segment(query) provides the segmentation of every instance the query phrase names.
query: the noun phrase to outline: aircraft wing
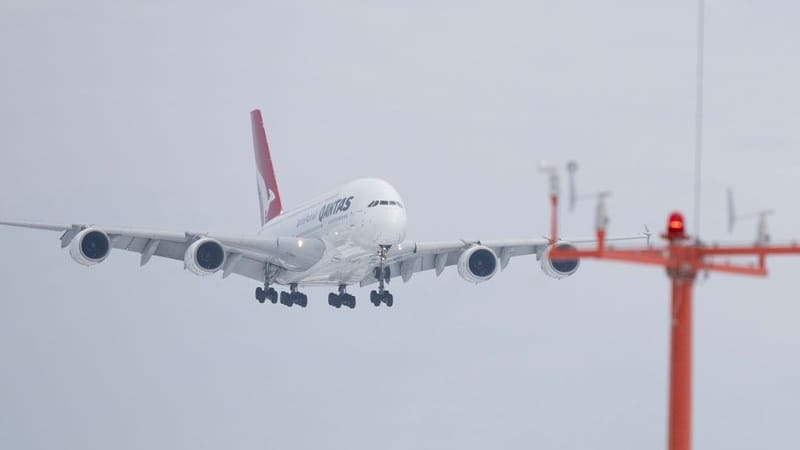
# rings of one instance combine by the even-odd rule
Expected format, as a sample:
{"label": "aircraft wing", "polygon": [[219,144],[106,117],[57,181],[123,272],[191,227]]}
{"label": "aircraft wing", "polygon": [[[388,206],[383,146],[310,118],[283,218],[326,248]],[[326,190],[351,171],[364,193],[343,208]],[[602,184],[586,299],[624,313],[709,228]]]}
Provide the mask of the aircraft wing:
{"label": "aircraft wing", "polygon": [[188,247],[198,240],[204,238],[214,239],[221,244],[225,252],[225,264],[221,270],[224,278],[233,273],[263,282],[268,264],[284,269],[301,271],[309,268],[320,260],[325,250],[325,244],[319,239],[277,238],[260,238],[220,235],[188,231],[176,232],[120,227],[111,227],[82,224],[71,225],[20,221],[8,221],[0,220],[0,225],[61,232],[61,248],[69,247],[76,236],[84,230],[91,229],[102,231],[109,237],[112,249],[126,250],[141,254],[140,265],[146,265],[153,256],[183,261]]}
{"label": "aircraft wing", "polygon": [[[393,248],[387,255],[386,266],[390,267],[392,278],[401,277],[404,282],[408,282],[415,273],[432,270],[439,276],[447,267],[456,265],[464,252],[473,247],[478,245],[490,248],[497,257],[500,270],[505,269],[512,258],[527,255],[535,255],[538,261],[551,243],[547,238],[535,239],[497,240],[492,241],[466,240],[461,240],[437,242],[406,242]],[[637,240],[646,239],[650,236],[646,233],[636,235],[607,238],[605,242]],[[569,239],[564,241],[574,244],[594,243],[597,239],[589,238]],[[377,282],[371,273],[359,283],[363,287]]]}

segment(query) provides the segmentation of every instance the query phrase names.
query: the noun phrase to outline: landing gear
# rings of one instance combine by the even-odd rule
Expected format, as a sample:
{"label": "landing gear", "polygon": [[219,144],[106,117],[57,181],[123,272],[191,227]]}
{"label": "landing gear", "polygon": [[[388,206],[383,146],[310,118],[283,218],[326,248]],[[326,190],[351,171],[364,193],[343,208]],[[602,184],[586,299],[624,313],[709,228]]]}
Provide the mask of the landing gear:
{"label": "landing gear", "polygon": [[328,300],[328,304],[338,309],[342,307],[342,306],[346,306],[351,309],[355,308],[356,301],[354,296],[346,293],[346,285],[342,284],[343,285],[339,285],[338,293],[329,293]]}
{"label": "landing gear", "polygon": [[258,287],[255,291],[255,297],[258,302],[263,304],[267,300],[274,304],[278,302],[278,295],[277,291],[269,286],[274,282],[280,268],[267,263],[264,273],[265,276],[264,281],[264,287]]}
{"label": "landing gear", "polygon": [[280,296],[280,303],[286,306],[290,307],[296,304],[297,305],[304,308],[307,306],[307,295],[302,293],[297,290],[297,284],[293,282],[290,286],[290,292],[281,291]]}
{"label": "landing gear", "polygon": [[391,268],[387,266],[382,268],[380,267],[375,267],[373,271],[373,275],[377,280],[381,280],[381,279],[385,281],[385,283],[390,283],[391,275]]}
{"label": "landing gear", "polygon": [[393,307],[393,296],[388,290],[378,291],[372,290],[370,294],[370,299],[371,303],[375,306],[380,306],[381,303],[385,303],[387,307]]}
{"label": "landing gear", "polygon": [[266,300],[270,300],[270,302],[274,304],[277,303],[278,297],[278,293],[273,288],[269,287],[261,288],[263,287],[258,287],[255,291],[255,297],[258,302],[263,304]]}
{"label": "landing gear", "polygon": [[390,308],[393,304],[393,296],[389,291],[385,289],[385,283],[389,283],[391,278],[391,268],[385,265],[385,262],[390,246],[381,245],[379,249],[378,254],[380,261],[380,265],[374,269],[373,274],[379,284],[378,291],[373,290],[370,294],[370,300],[373,305],[377,307],[382,303],[385,303]]}

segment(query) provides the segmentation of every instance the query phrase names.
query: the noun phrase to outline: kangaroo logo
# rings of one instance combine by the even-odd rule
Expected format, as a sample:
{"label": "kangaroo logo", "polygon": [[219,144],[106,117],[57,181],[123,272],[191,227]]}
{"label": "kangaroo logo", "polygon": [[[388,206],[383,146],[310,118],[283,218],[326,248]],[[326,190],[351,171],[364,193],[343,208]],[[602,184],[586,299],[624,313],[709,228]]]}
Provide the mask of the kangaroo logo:
{"label": "kangaroo logo", "polygon": [[263,176],[259,173],[257,173],[257,178],[258,188],[260,203],[262,208],[261,212],[262,216],[262,220],[266,223],[268,214],[272,203],[275,199],[274,193],[271,189],[267,188]]}

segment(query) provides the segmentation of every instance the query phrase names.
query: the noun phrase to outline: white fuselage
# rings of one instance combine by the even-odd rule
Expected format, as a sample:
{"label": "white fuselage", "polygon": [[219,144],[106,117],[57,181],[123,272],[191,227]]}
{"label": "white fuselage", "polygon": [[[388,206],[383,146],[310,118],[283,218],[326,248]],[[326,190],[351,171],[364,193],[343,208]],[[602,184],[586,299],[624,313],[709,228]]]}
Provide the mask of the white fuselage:
{"label": "white fuselage", "polygon": [[379,179],[370,178],[355,180],[284,213],[267,223],[260,232],[259,236],[270,237],[285,236],[320,239],[326,244],[323,258],[310,269],[300,272],[281,271],[276,280],[280,284],[298,283],[304,285],[323,284],[355,284],[364,279],[379,262],[378,251],[381,246],[393,246],[402,242],[406,234],[407,217],[404,205],[397,191],[388,183]]}

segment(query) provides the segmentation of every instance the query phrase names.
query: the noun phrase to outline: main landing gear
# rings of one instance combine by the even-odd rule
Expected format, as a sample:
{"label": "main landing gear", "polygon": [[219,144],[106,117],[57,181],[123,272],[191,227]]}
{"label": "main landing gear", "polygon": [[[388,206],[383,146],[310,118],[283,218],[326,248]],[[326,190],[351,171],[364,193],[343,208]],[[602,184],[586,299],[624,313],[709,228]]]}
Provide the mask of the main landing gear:
{"label": "main landing gear", "polygon": [[266,286],[263,288],[258,286],[255,291],[255,297],[258,302],[263,304],[267,300],[274,304],[278,302],[278,294],[276,290],[270,287]]}
{"label": "main landing gear", "polygon": [[302,293],[297,290],[297,284],[293,282],[290,286],[290,292],[281,291],[280,296],[280,303],[286,306],[290,307],[296,304],[297,305],[304,308],[307,306],[307,295]]}
{"label": "main landing gear", "polygon": [[379,291],[372,290],[370,293],[370,299],[371,303],[375,306],[380,306],[381,303],[385,303],[389,307],[393,307],[393,295],[389,291],[385,290],[377,290]]}
{"label": "main landing gear", "polygon": [[328,298],[328,304],[338,309],[342,307],[342,306],[346,306],[351,309],[355,308],[356,301],[354,296],[346,293],[346,285],[342,284],[343,285],[339,285],[338,293],[329,293]]}
{"label": "main landing gear", "polygon": [[255,293],[255,297],[258,302],[263,304],[268,299],[272,304],[276,304],[280,298],[280,303],[286,306],[298,305],[302,307],[307,307],[307,296],[297,290],[297,285],[293,283],[290,287],[290,292],[280,292],[280,296],[275,289],[268,287],[264,288],[260,287],[256,288]]}
{"label": "main landing gear", "polygon": [[389,283],[391,278],[391,268],[385,265],[386,256],[390,248],[391,247],[382,245],[379,249],[378,254],[380,261],[380,265],[374,269],[373,274],[379,284],[378,291],[372,290],[370,294],[370,300],[373,305],[377,307],[382,303],[385,303],[390,308],[393,304],[393,296],[389,291],[385,289],[385,283]]}
{"label": "main landing gear", "polygon": [[263,304],[268,299],[272,304],[276,304],[278,300],[278,292],[270,286],[275,280],[276,275],[278,274],[279,268],[270,264],[267,264],[264,273],[265,276],[264,281],[264,287],[258,287],[255,291],[255,297],[258,302]]}
{"label": "main landing gear", "polygon": [[304,308],[307,306],[307,296],[297,290],[297,284],[290,284],[290,292],[280,292],[280,296],[278,292],[274,289],[266,284],[264,288],[260,287],[256,288],[255,293],[255,297],[258,302],[263,304],[267,300],[274,304],[276,304],[279,300],[281,304],[290,307],[296,304]]}

